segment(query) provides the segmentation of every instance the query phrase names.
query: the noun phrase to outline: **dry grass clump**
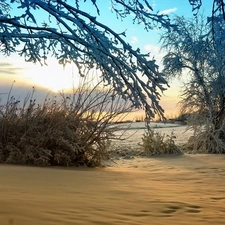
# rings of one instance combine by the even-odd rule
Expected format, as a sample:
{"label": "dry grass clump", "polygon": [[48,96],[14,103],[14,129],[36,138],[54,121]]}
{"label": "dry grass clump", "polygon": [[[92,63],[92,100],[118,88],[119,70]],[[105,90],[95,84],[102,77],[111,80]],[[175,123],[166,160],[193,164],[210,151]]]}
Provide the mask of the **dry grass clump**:
{"label": "dry grass clump", "polygon": [[111,122],[122,116],[131,110],[130,106],[116,96],[113,89],[103,90],[99,90],[99,84],[91,88],[84,85],[80,87],[71,95],[66,95],[61,93],[59,101],[56,97],[50,98],[46,98],[42,105],[36,103],[36,100],[33,98],[35,89],[27,97],[21,107],[21,102],[10,96],[11,90],[9,93],[7,103],[0,106],[0,163],[26,164],[40,166],[77,166],[81,165],[92,166],[97,166],[101,165],[102,160],[107,154],[107,148],[112,138],[114,138],[114,132],[116,128],[111,126]]}
{"label": "dry grass clump", "polygon": [[172,131],[170,137],[169,135],[165,136],[163,133],[163,135],[158,132],[155,131],[148,126],[147,125],[147,130],[143,136],[141,145],[144,151],[151,155],[171,154],[181,154],[182,152],[176,145],[174,141],[175,137],[176,138],[173,132]]}

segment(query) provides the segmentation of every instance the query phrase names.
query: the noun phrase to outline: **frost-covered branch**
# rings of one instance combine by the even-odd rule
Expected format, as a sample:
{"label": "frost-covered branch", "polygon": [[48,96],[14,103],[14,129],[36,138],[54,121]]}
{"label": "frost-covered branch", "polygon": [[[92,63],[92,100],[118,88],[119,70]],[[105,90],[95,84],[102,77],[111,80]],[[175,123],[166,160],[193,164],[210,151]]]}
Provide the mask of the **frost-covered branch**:
{"label": "frost-covered branch", "polygon": [[216,23],[217,29],[216,38],[214,38],[212,29],[211,28],[211,23],[206,23],[204,17],[196,18],[193,23],[193,19],[188,20],[181,17],[176,17],[173,22],[179,26],[177,32],[165,32],[161,38],[162,47],[170,52],[163,57],[164,72],[168,77],[185,76],[186,80],[185,86],[182,90],[182,101],[181,99],[182,108],[185,113],[196,114],[209,121],[214,128],[218,129],[225,121],[225,74],[225,51],[223,47],[221,48],[221,42],[225,30],[222,23]]}
{"label": "frost-covered branch", "polygon": [[[9,1],[5,0],[0,3],[0,52],[8,56],[15,52],[24,57],[26,61],[37,63],[46,64],[48,57],[54,57],[64,66],[69,62],[75,63],[79,71],[80,75],[84,76],[91,70],[97,70],[104,80],[106,84],[112,84],[116,91],[126,100],[130,99],[135,107],[146,109],[151,118],[156,112],[163,117],[163,110],[159,104],[161,94],[168,86],[163,74],[159,72],[158,67],[154,60],[149,59],[149,54],[145,54],[141,53],[140,49],[133,49],[131,45],[125,41],[126,32],[117,33],[107,25],[99,21],[99,14],[101,13],[98,1],[91,0],[92,6],[96,11],[92,16],[84,10],[82,10],[81,3],[77,0],[70,4],[65,0],[49,1],[51,0],[13,0]],[[130,16],[134,23],[141,24],[147,30],[154,28],[155,26],[164,27],[168,29],[176,29],[176,27],[170,23],[168,16],[154,13],[147,0],[111,0],[111,11],[116,14],[118,18],[122,20],[126,17]],[[89,4],[85,0],[83,4]]]}
{"label": "frost-covered branch", "polygon": [[[224,9],[225,5],[224,0],[214,0],[210,1],[212,2],[212,17],[219,13],[222,13],[223,15],[224,20],[225,18],[225,11]],[[197,16],[199,10],[202,6],[203,4],[204,6],[204,0],[202,5],[202,0],[189,0],[189,2],[192,7],[192,11],[193,11],[195,16]]]}

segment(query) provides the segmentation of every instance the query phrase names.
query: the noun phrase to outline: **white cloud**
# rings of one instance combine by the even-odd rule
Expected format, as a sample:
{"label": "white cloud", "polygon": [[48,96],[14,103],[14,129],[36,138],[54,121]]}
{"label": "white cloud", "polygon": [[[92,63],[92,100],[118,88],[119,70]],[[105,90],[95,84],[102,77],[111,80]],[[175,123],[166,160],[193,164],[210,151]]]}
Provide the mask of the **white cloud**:
{"label": "white cloud", "polygon": [[161,14],[166,15],[173,12],[177,11],[177,8],[170,8],[172,9],[167,9],[159,12],[159,14],[160,14],[163,15]]}
{"label": "white cloud", "polygon": [[152,7],[153,8],[157,7],[156,6],[156,4],[155,0],[153,0]]}
{"label": "white cloud", "polygon": [[159,65],[161,65],[161,61],[163,57],[165,54],[165,52],[160,51],[160,47],[156,45],[147,44],[149,45],[145,45],[144,48],[147,52],[150,52],[150,59],[154,58]]}
{"label": "white cloud", "polygon": [[133,36],[131,42],[132,43],[134,44],[138,42],[138,38],[135,36]]}
{"label": "white cloud", "polygon": [[149,45],[145,45],[144,47],[146,51],[154,53],[159,53],[160,51],[160,47],[155,45],[147,44]]}

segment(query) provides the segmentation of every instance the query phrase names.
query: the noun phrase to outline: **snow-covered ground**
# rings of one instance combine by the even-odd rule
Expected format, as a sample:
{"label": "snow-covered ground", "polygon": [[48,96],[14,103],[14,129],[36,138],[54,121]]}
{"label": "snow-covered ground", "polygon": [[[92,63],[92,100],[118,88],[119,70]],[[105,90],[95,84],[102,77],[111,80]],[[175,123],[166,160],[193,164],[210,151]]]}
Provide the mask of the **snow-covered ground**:
{"label": "snow-covered ground", "polygon": [[[124,146],[128,147],[133,148],[139,147],[138,142],[139,144],[142,140],[143,134],[144,134],[146,130],[145,123],[143,122],[140,122],[136,123],[123,123],[118,125],[118,127],[122,129],[118,131],[117,130],[116,135],[119,137],[123,138],[125,140],[121,141],[115,141],[114,145]],[[189,137],[193,135],[193,131],[191,130],[187,130],[187,126],[174,123],[164,123],[152,122],[150,125],[155,131],[161,133],[159,134],[165,135],[166,139],[168,134],[168,136],[171,136],[172,132],[173,134],[176,138],[174,138],[174,140],[177,145],[181,145],[185,143],[186,143],[189,138]]]}

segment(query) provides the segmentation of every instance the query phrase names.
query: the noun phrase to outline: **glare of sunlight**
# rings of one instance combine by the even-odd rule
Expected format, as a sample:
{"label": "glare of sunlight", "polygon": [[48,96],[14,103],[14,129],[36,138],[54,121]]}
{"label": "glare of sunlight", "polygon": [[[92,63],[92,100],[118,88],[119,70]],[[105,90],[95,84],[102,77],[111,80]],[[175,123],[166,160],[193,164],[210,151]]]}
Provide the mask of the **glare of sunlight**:
{"label": "glare of sunlight", "polygon": [[70,90],[74,87],[77,87],[79,84],[79,77],[76,69],[73,65],[69,64],[64,67],[53,61],[49,61],[47,66],[36,65],[32,64],[28,67],[26,71],[23,75],[27,81],[28,82],[33,85],[43,86],[41,87],[47,88],[54,92],[65,91]]}

